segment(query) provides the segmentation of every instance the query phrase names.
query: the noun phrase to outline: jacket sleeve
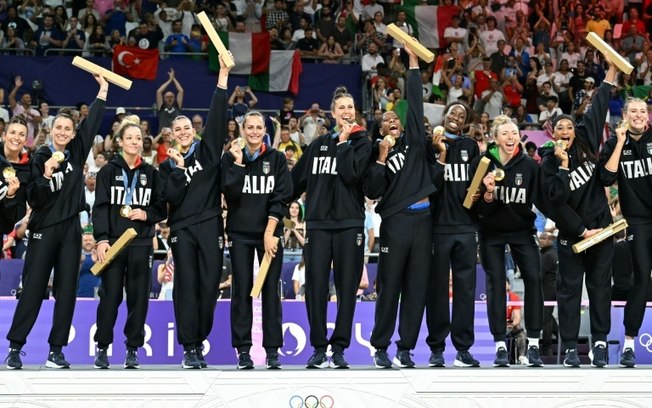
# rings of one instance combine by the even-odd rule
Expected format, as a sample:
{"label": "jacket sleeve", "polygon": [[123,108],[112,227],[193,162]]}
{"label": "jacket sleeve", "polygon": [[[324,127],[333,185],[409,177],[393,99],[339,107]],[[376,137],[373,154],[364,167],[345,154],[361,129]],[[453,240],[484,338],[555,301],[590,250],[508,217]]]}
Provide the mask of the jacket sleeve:
{"label": "jacket sleeve", "polygon": [[105,108],[105,101],[100,99],[96,99],[89,107],[89,115],[80,124],[75,137],[70,143],[69,149],[71,153],[71,157],[75,162],[78,165],[82,167],[86,161],[102,122]]}
{"label": "jacket sleeve", "polygon": [[222,188],[226,201],[229,206],[236,204],[240,201],[241,194],[243,188],[246,171],[246,167],[235,164],[230,153],[226,153],[223,158],[221,166]]}
{"label": "jacket sleeve", "polygon": [[410,146],[417,146],[424,148],[426,143],[424,122],[423,93],[421,76],[419,68],[410,68],[407,74],[406,96],[408,105],[408,109],[406,117],[405,136]]}
{"label": "jacket sleeve", "polygon": [[618,169],[615,173],[606,168],[606,164],[610,158],[612,154],[614,141],[617,138],[612,137],[605,143],[599,155],[599,175],[602,182],[605,186],[610,186],[617,182],[618,174]]}
{"label": "jacket sleeve", "polygon": [[185,171],[177,167],[172,168],[168,160],[159,165],[159,170],[162,183],[162,188],[164,192],[164,197],[165,201],[175,207],[177,207],[181,205],[185,196],[187,188],[187,179],[185,173]]}
{"label": "jacket sleeve", "polygon": [[167,218],[167,206],[165,200],[165,196],[163,188],[163,183],[158,171],[149,165],[148,170],[153,181],[152,195],[152,199],[149,206],[144,210],[147,214],[146,225],[153,225]]}
{"label": "jacket sleeve", "polygon": [[310,168],[310,164],[317,148],[320,143],[321,139],[316,139],[311,143],[310,143],[304,153],[297,162],[290,172],[293,184],[293,199],[299,197],[302,193],[306,191]]}
{"label": "jacket sleeve", "polygon": [[31,176],[27,189],[27,196],[29,205],[32,209],[37,211],[45,208],[46,204],[52,199],[53,193],[52,189],[50,185],[51,180],[45,177],[44,176],[44,169],[45,157],[39,154],[32,157],[30,164]]}
{"label": "jacket sleeve", "polygon": [[570,188],[569,171],[557,168],[559,164],[557,159],[548,155],[543,160],[541,164],[541,171],[542,195],[541,199],[546,201],[545,207],[550,211],[551,217],[558,225],[559,229],[574,235],[579,236],[584,230],[584,226],[581,218],[571,206],[567,202],[571,193]]}
{"label": "jacket sleeve", "polygon": [[23,182],[21,181],[20,185],[13,198],[10,199],[5,196],[0,202],[0,233],[7,234],[13,230],[16,222],[25,216],[26,210],[26,188]]}
{"label": "jacket sleeve", "polygon": [[215,163],[221,158],[225,139],[227,132],[227,125],[228,121],[227,114],[227,91],[219,87],[216,87],[212,99],[207,118],[202,141],[200,144],[200,148],[204,157],[207,157],[210,162]]}
{"label": "jacket sleeve", "polygon": [[[293,189],[292,180],[287,166],[287,162],[284,154],[278,152],[277,157],[278,157],[277,161],[278,171],[274,190],[269,199],[269,216],[273,217],[281,221],[286,214],[289,201],[292,197]],[[282,226],[282,221],[278,223]]]}
{"label": "jacket sleeve", "polygon": [[[489,203],[486,202],[483,197],[483,194],[481,194],[478,200],[473,203],[471,209],[473,211],[477,214],[486,217],[494,213],[500,206],[505,204],[495,198]],[[473,158],[469,166],[469,175],[474,175],[478,167],[481,157],[477,156],[478,157]],[[482,182],[480,191],[485,191]]]}
{"label": "jacket sleeve", "polygon": [[371,199],[378,199],[384,195],[389,182],[386,176],[386,165],[375,162],[370,165],[363,189],[365,196]]}
{"label": "jacket sleeve", "polygon": [[104,165],[97,174],[95,195],[95,199],[92,211],[93,231],[94,236],[97,242],[105,240],[109,240],[110,234],[110,213],[111,207],[110,200],[111,178],[113,165]]}
{"label": "jacket sleeve", "polygon": [[364,180],[367,174],[368,169],[371,156],[371,144],[365,131],[361,131],[356,134],[356,138],[349,143],[347,142],[338,143],[336,155],[337,163],[337,171],[338,175],[342,180],[345,185],[349,186],[357,184]]}
{"label": "jacket sleeve", "polygon": [[603,81],[592,99],[591,106],[584,115],[583,121],[576,127],[576,136],[582,138],[589,143],[593,152],[598,152],[605,128],[606,117],[608,110],[608,104],[610,97],[612,85]]}

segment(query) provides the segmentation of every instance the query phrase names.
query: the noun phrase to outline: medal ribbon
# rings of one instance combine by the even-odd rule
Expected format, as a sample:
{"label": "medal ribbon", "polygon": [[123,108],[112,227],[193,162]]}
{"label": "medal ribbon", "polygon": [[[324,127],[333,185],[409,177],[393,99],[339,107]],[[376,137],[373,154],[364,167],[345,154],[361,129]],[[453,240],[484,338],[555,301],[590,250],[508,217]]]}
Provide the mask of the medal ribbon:
{"label": "medal ribbon", "polygon": [[136,170],[130,187],[129,186],[128,173],[122,168],[123,182],[125,193],[125,205],[130,206],[132,202],[133,194],[136,187],[137,180],[139,179],[139,170]]}
{"label": "medal ribbon", "polygon": [[[188,159],[194,152],[198,143],[199,142],[193,142],[188,151],[184,156],[183,154],[184,162]],[[176,162],[172,159],[168,159],[170,160],[172,169],[176,168]]]}
{"label": "medal ribbon", "polygon": [[[67,149],[63,149],[65,150],[63,151],[65,159],[63,160],[67,161],[69,158],[70,154],[68,150]],[[57,151],[51,142],[48,146],[51,152],[51,153],[55,153]]]}

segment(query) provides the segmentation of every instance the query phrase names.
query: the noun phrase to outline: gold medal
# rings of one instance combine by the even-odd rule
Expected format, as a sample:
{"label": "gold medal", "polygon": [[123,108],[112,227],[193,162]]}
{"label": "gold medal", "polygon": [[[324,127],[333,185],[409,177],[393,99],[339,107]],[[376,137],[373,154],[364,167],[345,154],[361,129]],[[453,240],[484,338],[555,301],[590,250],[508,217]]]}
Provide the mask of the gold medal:
{"label": "gold medal", "polygon": [[505,173],[503,169],[498,168],[494,170],[493,171],[495,181],[500,181],[504,179],[505,175]]}
{"label": "gold medal", "polygon": [[441,135],[443,135],[445,131],[445,128],[442,126],[436,126],[432,131],[434,136]]}
{"label": "gold medal", "polygon": [[629,130],[629,124],[626,120],[622,120],[617,124],[617,128],[626,128],[624,129]]}
{"label": "gold medal", "polygon": [[562,149],[562,150],[566,150],[568,146],[567,142],[563,140],[558,140],[554,142],[556,146]]}
{"label": "gold medal", "polygon": [[383,140],[390,144],[390,148],[394,146],[396,141],[393,136],[389,135],[386,135]]}
{"label": "gold medal", "polygon": [[4,178],[5,179],[12,178],[16,176],[16,170],[12,167],[7,167],[3,169],[2,174]]}
{"label": "gold medal", "polygon": [[120,215],[125,218],[129,218],[130,215],[132,211],[132,209],[129,205],[125,205],[120,208]]}
{"label": "gold medal", "polygon": [[243,150],[246,146],[246,142],[244,138],[240,137],[238,137],[235,141],[235,142],[239,148]]}
{"label": "gold medal", "polygon": [[58,163],[62,163],[65,159],[65,157],[64,153],[59,151],[56,151],[52,153],[52,158],[54,158]]}

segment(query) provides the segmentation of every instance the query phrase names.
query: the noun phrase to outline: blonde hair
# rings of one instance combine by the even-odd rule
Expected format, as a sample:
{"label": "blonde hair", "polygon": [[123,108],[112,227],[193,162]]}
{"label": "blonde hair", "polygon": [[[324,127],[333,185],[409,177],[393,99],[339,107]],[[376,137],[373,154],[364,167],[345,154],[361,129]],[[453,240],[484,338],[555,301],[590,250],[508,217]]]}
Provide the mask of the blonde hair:
{"label": "blonde hair", "polygon": [[493,120],[490,132],[491,136],[495,139],[498,132],[499,127],[508,124],[513,124],[515,125],[514,121],[508,116],[502,114],[493,119]]}
{"label": "blonde hair", "polygon": [[116,136],[119,140],[123,138],[124,131],[128,128],[133,127],[137,127],[142,132],[140,125],[140,118],[136,115],[128,115],[121,121],[119,126],[116,132]]}

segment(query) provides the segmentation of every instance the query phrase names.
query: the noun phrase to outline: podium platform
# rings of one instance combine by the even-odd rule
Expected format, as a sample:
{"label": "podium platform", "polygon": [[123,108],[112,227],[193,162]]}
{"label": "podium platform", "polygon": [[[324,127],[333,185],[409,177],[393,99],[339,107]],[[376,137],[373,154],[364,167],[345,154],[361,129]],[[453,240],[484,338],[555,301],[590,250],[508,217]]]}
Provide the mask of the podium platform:
{"label": "podium platform", "polygon": [[572,369],[555,367],[533,368],[522,367],[498,368],[393,369],[381,370],[365,367],[354,367],[348,370],[307,370],[302,367],[294,366],[275,371],[260,369],[239,372],[231,367],[218,367],[199,370],[182,370],[177,366],[145,366],[139,370],[125,370],[120,366],[105,371],[82,366],[67,370],[55,370],[34,366],[28,366],[19,371],[0,370],[0,406],[5,407],[207,407],[215,408],[324,407],[328,408],[355,407],[454,407],[458,408],[501,407],[576,408],[585,407],[652,407],[652,390],[650,386],[651,366],[634,369],[609,368],[603,369],[588,368]]}

